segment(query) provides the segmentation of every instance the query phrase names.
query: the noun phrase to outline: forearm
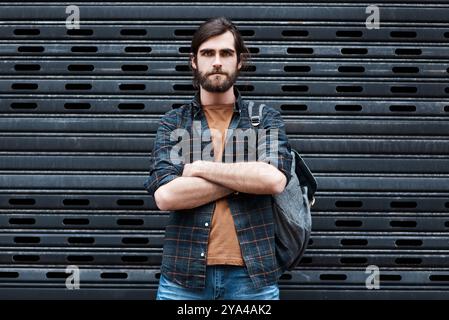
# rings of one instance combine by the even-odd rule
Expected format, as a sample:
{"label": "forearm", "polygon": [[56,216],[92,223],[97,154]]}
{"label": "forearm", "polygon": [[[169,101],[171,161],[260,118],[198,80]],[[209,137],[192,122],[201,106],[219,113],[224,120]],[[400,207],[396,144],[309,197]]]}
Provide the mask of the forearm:
{"label": "forearm", "polygon": [[156,190],[155,195],[156,203],[159,209],[172,211],[174,210],[191,209],[203,205],[221,198],[233,192],[233,190],[200,177],[178,177]]}
{"label": "forearm", "polygon": [[205,161],[201,161],[197,167],[195,175],[233,190],[246,193],[259,194],[276,194],[281,192],[285,188],[286,180],[285,175],[272,165],[264,162],[252,162],[226,163]]}

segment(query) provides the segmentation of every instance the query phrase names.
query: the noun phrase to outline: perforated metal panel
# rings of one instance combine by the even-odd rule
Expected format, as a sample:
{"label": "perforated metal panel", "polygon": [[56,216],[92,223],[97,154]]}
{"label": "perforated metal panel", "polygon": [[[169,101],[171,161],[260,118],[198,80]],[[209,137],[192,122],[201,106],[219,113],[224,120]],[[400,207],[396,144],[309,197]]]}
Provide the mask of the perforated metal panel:
{"label": "perforated metal panel", "polygon": [[[158,281],[167,212],[159,212],[153,200],[142,187],[147,176],[153,141],[161,114],[190,100],[194,93],[187,59],[192,33],[208,17],[223,15],[230,17],[240,29],[252,53],[251,65],[241,76],[237,84],[243,95],[277,108],[283,115],[291,144],[301,152],[318,179],[319,187],[313,213],[313,232],[309,247],[299,268],[281,278],[281,299],[420,298],[449,298],[449,125],[449,1],[395,3],[377,0],[380,11],[380,29],[366,29],[367,2],[325,3],[316,1],[309,3],[187,3],[80,3],[81,30],[66,30],[66,4],[54,3],[0,4],[0,298],[102,298],[139,299],[154,298]],[[80,290],[67,290],[65,284],[69,264],[80,267]],[[365,283],[370,274],[365,272],[369,264],[380,267],[380,290],[367,290]]]}

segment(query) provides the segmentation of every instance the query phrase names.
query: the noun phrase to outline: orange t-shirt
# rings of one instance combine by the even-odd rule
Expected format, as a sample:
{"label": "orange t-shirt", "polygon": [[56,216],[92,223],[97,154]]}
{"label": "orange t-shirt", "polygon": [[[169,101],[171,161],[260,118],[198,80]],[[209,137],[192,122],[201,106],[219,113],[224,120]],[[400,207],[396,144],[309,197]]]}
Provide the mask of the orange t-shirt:
{"label": "orange t-shirt", "polygon": [[[226,198],[217,199],[213,214],[207,252],[207,265],[216,265],[220,264],[231,265],[237,265],[241,266],[245,265],[241,252],[233,218],[229,207]],[[212,105],[202,106],[209,126],[214,152],[214,161],[221,162],[225,140],[226,130],[229,126],[233,113],[233,108],[234,104],[223,104],[219,105]]]}

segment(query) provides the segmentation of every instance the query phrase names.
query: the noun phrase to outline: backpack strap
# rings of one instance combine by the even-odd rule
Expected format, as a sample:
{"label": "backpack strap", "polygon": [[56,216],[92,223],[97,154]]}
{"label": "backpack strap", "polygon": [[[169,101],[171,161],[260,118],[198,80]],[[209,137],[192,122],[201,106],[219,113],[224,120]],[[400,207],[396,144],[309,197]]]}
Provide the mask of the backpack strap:
{"label": "backpack strap", "polygon": [[263,109],[265,105],[264,104],[260,104],[259,106],[259,110],[258,114],[256,114],[253,112],[253,108],[254,104],[253,101],[250,101],[248,107],[248,115],[250,116],[250,120],[252,125],[257,128],[259,126],[262,119]]}

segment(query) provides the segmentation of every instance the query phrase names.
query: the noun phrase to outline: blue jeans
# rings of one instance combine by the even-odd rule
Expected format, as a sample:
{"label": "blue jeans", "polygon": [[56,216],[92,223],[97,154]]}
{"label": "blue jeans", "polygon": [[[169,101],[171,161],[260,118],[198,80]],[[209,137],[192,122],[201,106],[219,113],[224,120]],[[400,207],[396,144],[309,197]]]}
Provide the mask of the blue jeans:
{"label": "blue jeans", "polygon": [[206,266],[206,281],[204,289],[198,289],[186,288],[169,280],[161,274],[156,300],[160,300],[279,300],[279,289],[278,284],[268,286],[257,289],[253,288],[251,280],[245,267],[222,265]]}

